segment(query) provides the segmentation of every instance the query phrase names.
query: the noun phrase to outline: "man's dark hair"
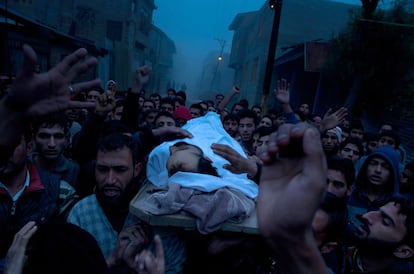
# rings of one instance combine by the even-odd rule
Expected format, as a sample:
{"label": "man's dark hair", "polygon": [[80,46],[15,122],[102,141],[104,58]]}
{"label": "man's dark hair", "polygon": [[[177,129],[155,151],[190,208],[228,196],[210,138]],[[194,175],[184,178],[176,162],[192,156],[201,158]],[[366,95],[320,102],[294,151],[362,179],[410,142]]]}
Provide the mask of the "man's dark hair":
{"label": "man's dark hair", "polygon": [[159,111],[154,120],[155,125],[156,123],[156,122],[159,118],[163,116],[165,117],[169,117],[173,119],[175,122],[176,120],[174,116],[174,115],[167,111]]}
{"label": "man's dark hair", "polygon": [[168,104],[172,105],[174,111],[175,109],[175,103],[174,99],[173,99],[169,97],[165,97],[163,98],[162,98],[160,102],[160,106],[162,106],[164,104]]}
{"label": "man's dark hair", "polygon": [[239,101],[240,102],[238,103],[246,109],[250,108],[249,107],[249,103],[247,99],[242,99]]}
{"label": "man's dark hair", "polygon": [[258,122],[258,118],[256,114],[256,113],[251,110],[247,109],[244,110],[240,112],[239,111],[238,117],[239,115],[239,121],[244,118],[252,118],[254,122],[255,126],[257,126],[259,121]]}
{"label": "man's dark hair", "polygon": [[111,133],[102,135],[98,141],[97,147],[97,151],[107,152],[111,151],[115,151],[121,149],[125,147],[131,150],[133,160],[133,164],[139,163],[144,161],[144,157],[143,150],[138,148],[137,143],[132,137],[120,132]]}
{"label": "man's dark hair", "polygon": [[355,180],[355,169],[353,164],[351,160],[338,157],[331,157],[327,159],[328,168],[329,170],[333,170],[341,172],[344,176],[346,181],[347,187],[348,187],[352,186]]}
{"label": "man's dark hair", "polygon": [[239,123],[239,116],[231,113],[227,114],[223,119],[223,123],[229,120],[236,121],[238,125]]}
{"label": "man's dark hair", "polygon": [[341,150],[348,144],[352,144],[356,145],[359,151],[359,156],[362,156],[364,153],[364,149],[363,144],[361,140],[357,138],[349,136],[343,141],[339,144],[339,150]]}
{"label": "man's dark hair", "polygon": [[38,229],[30,239],[26,251],[27,259],[22,274],[36,274],[40,273],[49,274],[55,273],[68,274],[76,273],[79,274],[100,273],[104,274],[109,273],[104,256],[98,244],[92,235],[78,226],[64,222],[53,222],[38,225]]}
{"label": "man's dark hair", "polygon": [[184,93],[186,92],[181,90],[176,93],[177,98],[179,96],[183,98],[184,102],[186,101],[187,97],[186,93]]}
{"label": "man's dark hair", "polygon": [[383,130],[378,136],[378,140],[382,139],[380,138],[386,136],[386,137],[390,137],[390,138],[394,139],[395,143],[395,148],[398,148],[400,144],[400,138],[396,131],[392,130]]}
{"label": "man's dark hair", "polygon": [[179,105],[184,106],[185,106],[185,102],[182,98],[178,97],[176,97],[175,96],[174,101],[179,103]]}
{"label": "man's dark hair", "polygon": [[172,91],[175,96],[176,94],[176,90],[173,88],[168,88],[167,92],[168,92]]}
{"label": "man's dark hair", "polygon": [[162,97],[159,93],[152,93],[149,97],[149,98],[152,97],[156,97],[160,99],[161,101]]}
{"label": "man's dark hair", "polygon": [[56,125],[57,125],[63,128],[65,136],[69,137],[69,126],[66,114],[63,112],[58,112],[56,113],[55,113],[39,117],[33,120],[32,125],[33,136],[34,135],[36,135],[41,127],[51,128],[52,127]]}
{"label": "man's dark hair", "polygon": [[155,108],[155,102],[149,99],[145,99],[144,101],[144,105],[146,102],[149,102],[153,104],[153,108]]}
{"label": "man's dark hair", "polygon": [[190,107],[190,109],[192,108],[200,110],[200,113],[202,117],[204,114],[204,110],[201,104],[199,103],[194,103],[196,104],[192,104]]}

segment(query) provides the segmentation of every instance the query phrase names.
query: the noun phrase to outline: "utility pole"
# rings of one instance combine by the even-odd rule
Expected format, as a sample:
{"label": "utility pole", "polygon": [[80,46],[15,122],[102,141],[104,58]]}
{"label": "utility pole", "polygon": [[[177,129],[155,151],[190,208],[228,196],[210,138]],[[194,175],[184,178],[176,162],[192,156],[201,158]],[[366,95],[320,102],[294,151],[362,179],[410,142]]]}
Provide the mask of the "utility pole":
{"label": "utility pole", "polygon": [[280,19],[282,7],[282,0],[269,0],[269,8],[274,12],[273,17],[273,21],[269,47],[266,67],[264,80],[263,87],[263,95],[261,105],[264,112],[267,110],[267,104],[270,91],[270,87],[272,78],[272,74],[275,56],[278,38],[279,30]]}

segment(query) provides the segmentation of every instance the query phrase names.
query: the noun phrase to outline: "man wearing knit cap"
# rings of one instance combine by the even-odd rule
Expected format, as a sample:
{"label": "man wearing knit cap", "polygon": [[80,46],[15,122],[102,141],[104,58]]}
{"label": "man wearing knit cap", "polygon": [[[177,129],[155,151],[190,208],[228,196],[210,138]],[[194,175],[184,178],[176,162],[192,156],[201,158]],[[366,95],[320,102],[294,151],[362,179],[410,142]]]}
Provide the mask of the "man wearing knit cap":
{"label": "man wearing knit cap", "polygon": [[337,154],[338,152],[340,142],[341,144],[342,138],[342,130],[338,127],[336,127],[325,131],[322,135],[322,143],[323,149],[327,157],[331,157]]}
{"label": "man wearing knit cap", "polygon": [[174,112],[174,116],[176,120],[177,126],[181,127],[187,123],[187,121],[191,119],[192,117],[192,116],[189,109],[187,107],[183,106],[179,106]]}

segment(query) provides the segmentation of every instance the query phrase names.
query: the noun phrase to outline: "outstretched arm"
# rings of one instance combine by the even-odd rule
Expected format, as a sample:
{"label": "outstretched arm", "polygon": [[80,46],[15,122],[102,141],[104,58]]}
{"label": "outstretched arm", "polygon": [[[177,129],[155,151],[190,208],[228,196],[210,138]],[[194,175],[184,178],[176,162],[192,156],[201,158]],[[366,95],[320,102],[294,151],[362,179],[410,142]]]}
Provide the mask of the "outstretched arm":
{"label": "outstretched arm", "polygon": [[[79,49],[66,57],[48,72],[39,74],[34,72],[37,64],[37,56],[33,49],[28,45],[24,45],[23,49],[25,61],[22,69],[14,81],[9,93],[4,96],[0,101],[0,130],[2,133],[0,136],[0,147],[2,151],[6,145],[15,146],[22,134],[30,118],[64,110],[70,108],[85,108],[94,107],[94,103],[72,101],[70,98],[77,93],[100,84],[99,79],[78,83],[75,85],[71,86],[72,81],[81,74],[85,73],[88,69],[97,64],[97,59],[93,57],[85,59],[87,52],[84,48]],[[3,152],[1,158],[6,157]]]}
{"label": "outstretched arm", "polygon": [[226,95],[220,103],[218,107],[219,112],[221,113],[225,108],[231,100],[236,94],[240,94],[240,88],[237,86],[233,86],[231,91]]}
{"label": "outstretched arm", "polygon": [[261,233],[267,240],[277,255],[284,273],[327,273],[326,267],[315,242],[311,227],[311,223],[325,189],[326,175],[326,163],[318,131],[306,123],[293,124],[285,124],[280,127],[277,132],[271,135],[271,139],[267,148],[259,148],[259,155],[264,163],[260,184],[257,206],[259,229]]}

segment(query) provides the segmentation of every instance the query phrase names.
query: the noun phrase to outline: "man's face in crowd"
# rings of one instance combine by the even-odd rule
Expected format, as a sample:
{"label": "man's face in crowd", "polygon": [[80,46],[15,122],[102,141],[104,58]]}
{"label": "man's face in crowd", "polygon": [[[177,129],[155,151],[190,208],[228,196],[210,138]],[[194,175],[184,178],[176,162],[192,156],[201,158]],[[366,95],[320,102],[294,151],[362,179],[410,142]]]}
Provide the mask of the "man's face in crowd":
{"label": "man's face in crowd", "polygon": [[150,100],[154,102],[156,106],[159,106],[160,102],[160,98],[157,96],[150,96]]}
{"label": "man's face in crowd", "polygon": [[327,169],[327,187],[326,191],[330,192],[331,193],[340,198],[341,198],[345,197],[350,190],[347,186],[346,180],[344,174],[340,171],[331,169]]}
{"label": "man's face in crowd", "polygon": [[[15,149],[12,156],[11,156],[5,164],[1,165],[0,166],[0,180],[11,178],[18,174],[26,164],[28,151],[27,150],[27,146],[23,136],[22,136],[19,144]],[[4,181],[1,183],[5,183]]]}
{"label": "man's face in crowd", "polygon": [[155,125],[155,119],[157,115],[157,113],[155,112],[151,112],[147,114],[145,119],[146,123],[147,123],[151,125]]}
{"label": "man's face in crowd", "polygon": [[122,115],[123,111],[123,106],[118,106],[120,107],[116,107],[114,111],[113,120],[121,120]]}
{"label": "man's face in crowd", "polygon": [[310,110],[309,109],[309,105],[307,104],[302,104],[299,108],[299,109],[303,114],[308,115]]}
{"label": "man's face in crowd", "polygon": [[168,97],[172,97],[171,98],[175,97],[175,95],[174,91],[170,90],[168,92]]}
{"label": "man's face in crowd", "polygon": [[175,172],[179,171],[188,172],[198,172],[198,164],[201,157],[203,157],[203,152],[197,147],[193,145],[183,142],[179,142],[169,147],[170,152],[170,156],[167,161],[167,168],[169,176],[172,176]]}
{"label": "man's face in crowd", "polygon": [[367,179],[371,184],[379,186],[384,185],[389,181],[391,174],[391,167],[389,163],[384,159],[380,157],[372,157],[372,158],[368,160],[366,173],[367,177]]}
{"label": "man's face in crowd", "polygon": [[396,143],[395,139],[389,136],[382,136],[379,140],[377,146],[379,147],[387,145],[392,146],[394,148],[396,148]]}
{"label": "man's face in crowd", "polygon": [[356,231],[356,236],[360,244],[361,248],[364,248],[364,244],[373,249],[374,252],[380,252],[384,249],[388,248],[391,251],[398,246],[405,236],[407,232],[407,229],[405,225],[406,215],[399,212],[400,208],[400,205],[393,202],[389,202],[375,211],[369,211],[360,217],[361,224]]}
{"label": "man's face in crowd", "polygon": [[161,111],[166,111],[171,113],[172,115],[174,111],[174,106],[168,103],[163,103],[160,107]]}
{"label": "man's face in crowd", "polygon": [[349,159],[355,164],[360,158],[361,153],[359,150],[357,145],[351,143],[347,143],[341,150],[340,153],[341,157]]}
{"label": "man's face in crowd", "polygon": [[285,117],[281,116],[277,116],[274,121],[274,124],[278,126],[279,126],[285,123]]}
{"label": "man's face in crowd", "polygon": [[237,114],[244,109],[241,105],[235,105],[235,106],[232,111],[232,114]]}
{"label": "man's face in crowd", "polygon": [[256,107],[251,109],[253,110],[252,111],[255,113],[256,113],[257,117],[260,118],[261,116],[261,109]]}
{"label": "man's face in crowd", "polygon": [[322,141],[323,149],[326,151],[334,151],[338,146],[338,139],[336,134],[332,132],[325,132],[322,137]]}
{"label": "man's face in crowd", "polygon": [[137,176],[141,170],[141,165],[139,164],[134,165],[132,153],[128,147],[122,147],[124,148],[112,151],[98,151],[97,156],[97,160],[95,170],[97,193],[101,201],[108,205],[120,205],[128,194],[126,191],[128,188],[129,184],[133,182],[133,178]]}
{"label": "man's face in crowd", "polygon": [[35,134],[34,139],[36,150],[39,153],[40,157],[44,158],[48,160],[54,160],[58,159],[63,152],[67,144],[67,137],[63,128],[59,125],[55,125],[51,127],[40,127],[37,133]]}
{"label": "man's face in crowd", "polygon": [[254,119],[249,117],[245,117],[245,118],[240,119],[238,129],[242,139],[242,141],[247,142],[249,142],[252,138],[253,132],[255,129]]}
{"label": "man's face in crowd", "polygon": [[190,108],[190,112],[192,116],[192,118],[197,118],[202,116],[201,114],[201,110],[197,108]]}
{"label": "man's face in crowd", "polygon": [[206,113],[208,110],[208,104],[207,104],[203,102],[201,103],[200,104],[201,108],[202,107],[204,113]]}
{"label": "man's face in crowd", "polygon": [[93,102],[97,101],[100,95],[100,93],[99,92],[95,90],[92,90],[88,92],[86,97],[86,101],[89,102]]}
{"label": "man's face in crowd", "polygon": [[401,184],[403,184],[413,186],[414,184],[414,172],[407,168],[406,167],[402,173],[401,178]]}
{"label": "man's face in crowd", "polygon": [[360,129],[359,129],[353,128],[355,129],[351,129],[350,136],[356,138],[361,139],[359,140],[363,140],[364,132]]}
{"label": "man's face in crowd", "polygon": [[255,152],[257,148],[263,147],[268,145],[270,139],[270,135],[263,135],[265,136],[260,136],[257,141],[257,145],[255,149]]}
{"label": "man's face in crowd", "polygon": [[154,105],[152,102],[147,101],[143,103],[143,109],[142,107],[143,112],[145,112],[156,107]]}
{"label": "man's face in crowd", "polygon": [[145,100],[143,96],[142,98],[141,95],[138,99],[138,103],[140,108],[142,108],[144,101]]}
{"label": "man's face in crowd", "polygon": [[235,135],[238,131],[238,124],[236,120],[229,120],[231,119],[224,121],[223,126],[226,131],[230,136],[234,137]]}
{"label": "man's face in crowd", "polygon": [[157,128],[166,127],[172,127],[176,126],[176,123],[174,119],[170,117],[166,116],[160,116],[155,122],[155,124]]}
{"label": "man's face in crowd", "polygon": [[259,127],[270,127],[268,128],[272,127],[272,122],[270,118],[268,117],[263,117],[260,122],[259,125]]}

